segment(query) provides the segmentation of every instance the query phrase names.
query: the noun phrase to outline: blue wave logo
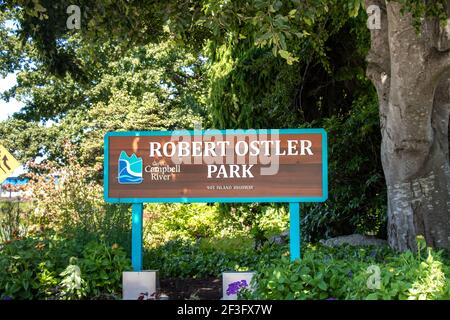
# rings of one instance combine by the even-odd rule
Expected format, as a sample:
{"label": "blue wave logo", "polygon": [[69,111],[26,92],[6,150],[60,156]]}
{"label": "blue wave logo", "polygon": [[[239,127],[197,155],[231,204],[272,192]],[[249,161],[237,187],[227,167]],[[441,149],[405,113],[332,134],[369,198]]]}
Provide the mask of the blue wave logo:
{"label": "blue wave logo", "polygon": [[128,156],[126,152],[122,151],[119,158],[118,182],[121,184],[139,184],[143,182],[143,162],[142,158],[138,158],[135,154]]}

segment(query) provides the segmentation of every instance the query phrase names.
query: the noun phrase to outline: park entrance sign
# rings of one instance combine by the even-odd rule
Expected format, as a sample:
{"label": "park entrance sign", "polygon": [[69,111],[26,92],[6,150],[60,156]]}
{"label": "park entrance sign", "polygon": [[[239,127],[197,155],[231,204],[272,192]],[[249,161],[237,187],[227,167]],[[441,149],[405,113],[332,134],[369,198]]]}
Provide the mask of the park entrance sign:
{"label": "park entrance sign", "polygon": [[326,196],[325,180],[326,176],[326,136],[323,130],[272,130],[218,131],[210,130],[197,133],[188,131],[164,132],[120,132],[107,134],[105,143],[106,147],[105,159],[105,196],[108,201],[133,203],[152,202],[268,202],[319,201]]}
{"label": "park entrance sign", "polygon": [[291,231],[291,256],[292,260],[300,258],[299,202],[323,202],[328,198],[327,145],[327,135],[323,129],[272,129],[268,130],[216,130],[129,132],[110,132],[105,135],[104,172],[104,197],[107,202],[133,204],[132,257],[134,271],[140,271],[142,266],[142,205],[146,202],[286,202],[290,204]]}

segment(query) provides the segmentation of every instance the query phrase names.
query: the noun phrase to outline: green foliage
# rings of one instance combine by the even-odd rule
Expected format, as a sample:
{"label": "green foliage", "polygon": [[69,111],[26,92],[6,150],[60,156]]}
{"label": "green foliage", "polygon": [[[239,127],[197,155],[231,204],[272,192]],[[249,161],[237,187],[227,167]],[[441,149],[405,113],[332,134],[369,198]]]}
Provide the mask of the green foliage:
{"label": "green foliage", "polygon": [[407,13],[411,13],[413,17],[413,23],[417,31],[419,32],[422,26],[425,17],[432,17],[436,18],[440,20],[441,24],[445,26],[448,17],[447,13],[447,9],[448,1],[444,0],[426,1],[418,0],[399,0],[398,2],[403,5],[402,12],[403,14]]}
{"label": "green foliage", "polygon": [[261,214],[257,216],[256,222],[256,226],[252,227],[255,229],[256,228],[262,232],[266,238],[267,237],[278,235],[289,228],[289,215],[286,206],[277,206],[275,205],[271,206],[262,206]]}
{"label": "green foliage", "polygon": [[209,93],[209,100],[211,104],[211,110],[215,127],[220,129],[245,128],[257,128],[270,127],[277,127],[273,122],[279,123],[277,119],[283,116],[291,104],[292,93],[298,85],[298,80],[294,75],[295,67],[287,66],[279,59],[274,58],[271,53],[261,49],[251,48],[247,45],[238,44],[237,46],[223,45],[215,49],[211,56],[209,74],[211,78],[211,85]]}
{"label": "green foliage", "polygon": [[77,260],[72,257],[70,263],[66,268],[59,276],[63,277],[60,283],[60,299],[65,299],[69,300],[74,299],[79,299],[83,297],[84,293],[85,282],[81,275],[81,271],[78,265],[76,265]]}
{"label": "green foliage", "polygon": [[91,242],[83,250],[82,258],[79,263],[80,268],[86,285],[85,293],[87,297],[99,297],[102,295],[120,295],[121,291],[122,276],[122,272],[131,269],[130,259],[129,258],[124,250],[116,244],[109,246],[103,243]]}
{"label": "green foliage", "polygon": [[42,156],[45,150],[43,148],[47,141],[51,139],[50,132],[40,125],[36,123],[25,121],[27,120],[10,119],[9,120],[0,122],[0,143],[10,150],[14,151],[14,157],[21,161],[25,162],[31,159]]}
{"label": "green foliage", "polygon": [[[393,299],[449,299],[450,295],[449,279],[450,275],[449,261],[443,260],[441,252],[435,252],[429,249],[427,257],[421,257],[410,252],[399,254],[386,249],[369,247],[363,248],[341,247],[334,249],[319,247],[308,247],[304,252],[302,260],[292,263],[286,258],[269,262],[259,270],[255,278],[256,288],[255,292],[242,292],[241,295],[246,298],[263,299]],[[368,285],[377,267],[380,271],[380,289]]]}
{"label": "green foliage", "polygon": [[8,297],[15,299],[69,299],[94,298],[104,295],[118,295],[121,290],[121,279],[123,271],[130,269],[130,263],[124,250],[117,245],[110,247],[102,243],[93,242],[84,247],[75,241],[56,237],[46,238],[34,238],[30,237],[3,244],[0,248],[0,266],[3,271],[0,276],[0,299]]}
{"label": "green foliage", "polygon": [[[77,57],[76,51],[70,41],[76,34],[89,44],[87,54],[94,55],[98,53],[92,44],[113,42],[118,44],[120,52],[132,46],[137,46],[151,42],[158,42],[165,38],[172,38],[180,44],[199,50],[207,38],[224,44],[231,38],[237,41],[251,38],[255,46],[266,48],[276,56],[280,56],[290,65],[303,57],[304,53],[297,54],[290,44],[297,41],[305,44],[321,59],[326,60],[326,40],[330,32],[337,30],[347,19],[357,17],[363,10],[365,3],[361,0],[332,0],[290,1],[256,0],[243,3],[234,1],[213,0],[193,1],[155,1],[142,3],[138,1],[95,1],[81,0],[76,3],[83,9],[82,30],[68,30],[65,24],[67,17],[65,10],[71,1],[29,0],[25,1],[7,0],[0,4],[5,17],[14,18],[19,22],[18,38],[23,43],[30,39],[39,60],[44,62],[47,70],[61,78],[68,74],[77,80],[87,82],[85,68],[90,66]],[[441,19],[445,18],[445,0],[426,2],[419,0],[400,0],[406,10],[412,12],[417,21],[426,16],[437,16]],[[7,56],[4,66],[10,66],[14,60]]]}
{"label": "green foliage", "polygon": [[[2,205],[2,230],[6,231],[6,242],[0,245],[0,268],[5,271],[0,277],[0,299],[8,297],[16,299],[63,299],[108,298],[116,296],[120,293],[122,271],[130,268],[130,261],[125,250],[120,248],[116,241],[130,250],[130,206],[105,204],[103,200],[103,191],[93,178],[95,170],[87,169],[73,161],[69,155],[69,165],[62,170],[57,166],[46,165],[41,169],[48,174],[37,175],[31,174],[30,190],[33,197],[32,201],[22,208],[27,213],[24,216],[19,210],[17,216],[10,205]],[[70,257],[79,257],[77,260]]]}
{"label": "green foliage", "polygon": [[211,238],[220,234],[220,220],[216,205],[198,204],[147,204],[145,208],[145,216],[144,237],[146,245],[150,247],[154,247],[169,241],[178,239],[183,240],[194,240],[202,238]]}
{"label": "green foliage", "polygon": [[30,204],[27,202],[17,202],[8,201],[4,202],[0,202],[0,243],[13,240],[15,238],[21,237],[27,234],[29,226],[29,222]]}
{"label": "green foliage", "polygon": [[[155,130],[173,130],[179,128],[191,129],[195,122],[207,122],[206,116],[204,92],[206,82],[202,81],[203,64],[201,60],[168,42],[157,45],[150,45],[133,49],[120,58],[114,52],[114,48],[98,46],[98,53],[94,60],[82,53],[87,49],[81,42],[77,44],[80,54],[80,59],[84,59],[94,75],[90,84],[81,84],[68,77],[61,79],[49,74],[39,65],[35,68],[22,70],[17,76],[18,85],[12,88],[7,95],[25,102],[24,108],[11,119],[0,123],[0,142],[15,152],[16,157],[23,162],[44,156],[48,160],[62,166],[67,165],[68,159],[64,149],[65,144],[71,144],[78,162],[87,166],[101,165],[103,157],[103,135],[109,131]],[[55,121],[50,125],[41,123],[48,120]]]}
{"label": "green foliage", "polygon": [[282,232],[288,228],[288,215],[283,206],[276,208],[271,206],[255,205],[248,205],[236,206],[229,208],[220,205],[196,204],[147,204],[145,208],[145,212],[144,239],[147,246],[152,247],[164,244],[168,241],[175,240],[195,241],[200,239],[204,240],[209,239],[220,242],[226,239],[232,239],[241,236],[247,236],[251,235],[253,240],[258,242],[260,237],[266,239],[271,236]]}
{"label": "green foliage", "polygon": [[242,248],[245,250],[252,247],[255,241],[247,235],[239,235],[239,230],[234,230],[233,237],[213,238],[206,239],[202,239],[198,242],[198,246],[201,251],[205,252],[210,251],[214,251],[230,255],[236,254],[237,248]]}
{"label": "green foliage", "polygon": [[386,188],[381,164],[379,146],[381,142],[378,113],[378,107],[375,99],[368,96],[356,100],[350,112],[344,116],[337,116],[313,122],[310,126],[317,127],[324,127],[328,133],[329,143],[329,200],[323,204],[305,204],[303,211],[302,227],[307,241],[317,241],[321,238],[346,234],[359,233],[377,235],[381,237],[385,237],[386,202]]}
{"label": "green foliage", "polygon": [[[299,39],[295,37],[286,41],[294,53],[299,56],[299,62],[293,65],[286,64],[284,60],[273,56],[269,48],[255,46],[253,36],[238,40],[236,34],[231,33],[228,40],[224,43],[211,40],[208,45],[210,86],[209,97],[214,125],[218,128],[283,128],[297,126],[301,123],[322,117],[345,113],[349,108],[354,97],[368,88],[364,78],[364,59],[369,46],[369,34],[365,25],[364,15],[360,14],[356,19],[340,18],[332,14],[330,22],[316,21],[313,26],[314,30],[312,37],[320,35],[320,39],[313,40],[308,37]],[[320,42],[321,50],[315,47],[316,42]],[[341,45],[345,42],[346,46]]]}
{"label": "green foliage", "polygon": [[211,243],[188,242],[177,240],[168,242],[161,246],[147,250],[144,255],[144,269],[156,269],[160,271],[162,277],[176,277],[185,278],[189,277],[198,278],[202,278],[212,276],[219,277],[222,272],[233,270],[242,271],[253,270],[260,263],[280,257],[286,250],[286,248],[267,244],[259,250],[255,251],[251,245],[244,246],[245,242],[241,240],[240,244],[237,248],[234,241],[227,241],[226,244],[218,245],[218,240]]}
{"label": "green foliage", "polygon": [[416,258],[411,252],[405,253],[393,259],[381,269],[381,286],[380,290],[370,290],[363,286],[368,277],[361,272],[355,278],[356,285],[352,286],[353,292],[348,295],[352,299],[361,297],[365,299],[394,300],[392,299],[425,300],[450,299],[450,290],[448,278],[450,276],[448,267],[444,265],[439,254],[434,252],[429,247],[427,257],[423,259]]}
{"label": "green foliage", "polygon": [[81,251],[73,241],[63,241],[57,238],[53,240],[34,238],[29,237],[21,240],[15,240],[11,242],[2,244],[0,251],[0,268],[5,271],[0,274],[0,298],[9,297],[17,299],[47,298],[51,293],[51,291],[59,281],[57,279],[58,275],[63,271],[68,263],[71,256],[75,256]]}
{"label": "green foliage", "polygon": [[[227,233],[236,236],[237,230],[242,230],[246,235],[251,235],[255,242],[255,247],[258,247],[268,240],[269,236],[278,235],[288,228],[289,221],[288,213],[285,205],[275,204],[270,205],[253,203],[254,204],[220,204],[219,206],[220,216],[223,222],[223,228],[227,228],[231,230]],[[221,236],[227,236],[226,233]]]}
{"label": "green foliage", "polygon": [[109,244],[118,243],[127,248],[129,247],[131,223],[129,206],[108,204],[103,201],[103,188],[93,178],[96,172],[96,168],[87,168],[78,164],[69,154],[69,164],[62,170],[56,165],[49,164],[43,168],[48,173],[39,175],[31,174],[30,190],[34,206],[28,218],[32,224],[30,232],[45,235],[47,231],[53,232],[63,237],[76,239],[81,246],[95,240],[101,240]]}

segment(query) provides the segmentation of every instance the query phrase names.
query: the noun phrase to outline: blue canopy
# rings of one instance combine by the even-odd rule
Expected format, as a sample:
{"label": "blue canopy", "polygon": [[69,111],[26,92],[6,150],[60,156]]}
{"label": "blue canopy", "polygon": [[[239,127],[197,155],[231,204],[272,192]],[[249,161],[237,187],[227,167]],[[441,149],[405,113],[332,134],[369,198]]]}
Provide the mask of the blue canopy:
{"label": "blue canopy", "polygon": [[15,186],[26,185],[29,181],[29,179],[25,178],[13,177],[8,177],[4,182],[3,181],[1,185],[11,185]]}

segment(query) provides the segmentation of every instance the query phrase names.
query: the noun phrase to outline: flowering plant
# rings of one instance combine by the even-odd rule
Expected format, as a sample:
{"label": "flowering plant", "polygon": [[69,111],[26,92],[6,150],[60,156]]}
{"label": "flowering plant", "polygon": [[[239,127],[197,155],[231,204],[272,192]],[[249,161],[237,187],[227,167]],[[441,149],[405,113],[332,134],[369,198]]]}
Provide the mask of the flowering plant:
{"label": "flowering plant", "polygon": [[240,280],[242,281],[237,281],[229,284],[227,289],[226,292],[226,293],[228,296],[238,294],[239,291],[243,288],[247,288],[248,286],[248,284],[246,280]]}

